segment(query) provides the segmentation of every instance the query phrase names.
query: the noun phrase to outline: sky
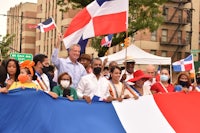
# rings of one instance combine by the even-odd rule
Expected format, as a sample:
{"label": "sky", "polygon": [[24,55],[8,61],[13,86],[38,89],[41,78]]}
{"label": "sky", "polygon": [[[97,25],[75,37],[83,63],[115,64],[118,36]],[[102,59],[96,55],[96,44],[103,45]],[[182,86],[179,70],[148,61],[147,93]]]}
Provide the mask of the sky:
{"label": "sky", "polygon": [[[19,5],[21,1],[22,3],[29,2],[37,3],[37,0],[0,0],[0,14],[7,14],[7,11],[11,8],[9,7],[14,7],[15,5]],[[0,35],[5,36],[6,34],[7,17],[5,16],[0,15]],[[0,40],[2,39],[0,36]]]}

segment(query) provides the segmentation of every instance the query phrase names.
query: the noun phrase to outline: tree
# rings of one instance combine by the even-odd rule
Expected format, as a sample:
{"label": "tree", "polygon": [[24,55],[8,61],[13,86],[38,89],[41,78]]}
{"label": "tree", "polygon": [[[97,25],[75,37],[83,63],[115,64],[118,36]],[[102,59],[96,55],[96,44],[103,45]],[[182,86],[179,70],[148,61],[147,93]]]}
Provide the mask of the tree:
{"label": "tree", "polygon": [[0,43],[1,56],[0,54],[1,58],[6,59],[9,57],[10,44],[12,43],[13,39],[15,36],[16,35],[11,35],[7,34],[7,35],[3,37],[2,41]]}
{"label": "tree", "polygon": [[[159,9],[161,5],[165,3],[168,0],[129,0],[129,19],[128,36],[132,36],[139,30],[148,29],[152,32],[156,30],[162,24],[163,20],[162,11]],[[70,5],[73,9],[78,8],[82,8],[86,6],[94,0],[69,0],[67,4],[65,1],[66,0],[57,0],[61,3],[57,5],[63,6]],[[102,49],[99,44],[102,37],[97,37],[92,39],[92,46],[97,52],[98,50],[99,55],[104,56],[104,55],[108,48],[103,47]],[[112,46],[114,46],[119,44],[123,42],[126,37],[126,33],[124,31],[123,33],[119,33],[114,35],[112,43]]]}

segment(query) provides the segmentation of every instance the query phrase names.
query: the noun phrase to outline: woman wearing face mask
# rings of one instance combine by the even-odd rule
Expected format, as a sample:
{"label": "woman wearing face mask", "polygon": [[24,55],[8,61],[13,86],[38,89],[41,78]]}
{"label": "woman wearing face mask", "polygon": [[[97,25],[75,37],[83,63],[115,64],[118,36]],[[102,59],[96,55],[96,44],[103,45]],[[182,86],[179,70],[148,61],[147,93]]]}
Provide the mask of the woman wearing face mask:
{"label": "woman wearing face mask", "polygon": [[178,76],[177,80],[175,84],[175,90],[176,92],[183,91],[188,92],[193,90],[193,87],[191,85],[191,81],[188,73],[186,72],[181,72]]}
{"label": "woman wearing face mask", "polygon": [[72,101],[73,100],[77,100],[78,98],[77,94],[75,89],[69,86],[72,84],[72,80],[70,75],[67,73],[66,72],[62,73],[61,75],[59,75],[58,79],[58,83],[59,85],[54,87],[53,89],[53,93],[54,92],[60,96],[66,97],[70,100]]}
{"label": "woman wearing face mask", "polygon": [[170,77],[169,70],[166,68],[162,68],[164,69],[161,69],[160,77],[160,81],[155,83],[155,84],[152,85],[150,91],[151,89],[152,94],[159,93],[165,93],[172,92],[174,91],[174,87],[170,82],[169,84]]}

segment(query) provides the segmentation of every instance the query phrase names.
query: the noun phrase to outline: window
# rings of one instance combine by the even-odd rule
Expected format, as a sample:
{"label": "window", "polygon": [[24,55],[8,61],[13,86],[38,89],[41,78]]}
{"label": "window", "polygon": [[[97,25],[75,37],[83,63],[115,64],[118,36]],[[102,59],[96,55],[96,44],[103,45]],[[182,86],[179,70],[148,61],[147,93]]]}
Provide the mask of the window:
{"label": "window", "polygon": [[182,20],[182,11],[180,10],[178,10],[178,22],[180,23]]}
{"label": "window", "polygon": [[178,31],[177,39],[178,43],[178,44],[182,44],[182,31]]}
{"label": "window", "polygon": [[157,32],[155,31],[151,33],[151,41],[156,41],[156,38]]}
{"label": "window", "polygon": [[151,50],[150,53],[154,55],[156,55],[156,50]]}
{"label": "window", "polygon": [[38,46],[39,54],[41,52],[40,49],[40,45]]}
{"label": "window", "polygon": [[163,42],[167,42],[167,38],[168,30],[166,29],[162,29],[162,34],[161,41]]}
{"label": "window", "polygon": [[161,54],[162,57],[167,57],[167,51],[162,51]]}
{"label": "window", "polygon": [[[186,44],[190,44],[190,32],[186,32]],[[199,43],[200,43],[200,40],[199,40]],[[200,33],[199,33],[200,34]],[[200,38],[199,38],[200,39]]]}
{"label": "window", "polygon": [[41,40],[41,32],[37,32],[39,33],[39,40]]}
{"label": "window", "polygon": [[167,21],[168,19],[168,8],[164,6],[163,9],[163,15],[165,20]]}
{"label": "window", "polygon": [[39,7],[39,12],[42,13],[42,4],[40,4]]}

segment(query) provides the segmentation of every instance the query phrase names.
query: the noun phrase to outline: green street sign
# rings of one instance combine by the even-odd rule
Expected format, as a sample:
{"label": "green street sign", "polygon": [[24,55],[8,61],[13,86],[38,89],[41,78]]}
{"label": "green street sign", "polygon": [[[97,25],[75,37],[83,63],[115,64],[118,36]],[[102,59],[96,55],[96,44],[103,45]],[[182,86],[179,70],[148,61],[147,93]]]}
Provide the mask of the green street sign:
{"label": "green street sign", "polygon": [[10,56],[10,58],[13,58],[19,61],[20,62],[22,62],[26,60],[33,60],[33,55],[32,54],[20,53],[11,53]]}
{"label": "green street sign", "polygon": [[200,50],[191,50],[191,53],[200,53]]}

